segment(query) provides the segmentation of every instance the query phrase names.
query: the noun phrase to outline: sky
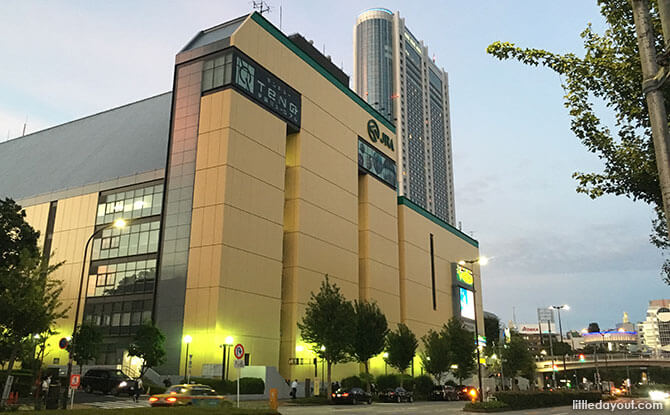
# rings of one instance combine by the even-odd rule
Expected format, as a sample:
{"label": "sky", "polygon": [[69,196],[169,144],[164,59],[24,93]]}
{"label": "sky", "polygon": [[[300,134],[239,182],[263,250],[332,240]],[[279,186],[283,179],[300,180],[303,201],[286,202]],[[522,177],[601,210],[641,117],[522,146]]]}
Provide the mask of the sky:
{"label": "sky", "polygon": [[[500,62],[484,52],[488,44],[498,40],[564,53],[584,54],[579,34],[590,22],[601,33],[604,25],[595,0],[566,0],[559,2],[482,0],[478,2],[451,1],[359,1],[270,0],[271,11],[264,15],[287,34],[300,32],[351,75],[352,71],[352,34],[356,16],[366,8],[383,7],[399,12],[414,35],[425,42],[437,63],[449,73],[456,216],[464,231],[479,240],[481,254],[493,258],[481,271],[485,310],[496,313],[505,324],[515,316],[518,323],[537,321],[536,308],[568,303],[572,309],[562,313],[563,329],[581,329],[594,320],[603,328],[614,327],[626,310],[633,322],[643,319],[649,299],[670,298],[670,288],[660,280],[661,253],[648,242],[653,213],[648,205],[621,197],[607,196],[594,200],[576,192],[573,171],[600,171],[603,163],[584,149],[569,128],[571,122],[562,102],[563,93],[558,75],[544,68],[529,67],[513,61]],[[119,0],[112,2],[26,0],[0,3],[0,141],[20,136],[25,125],[26,134],[171,90],[175,54],[199,31],[252,11],[252,1],[208,0]]]}

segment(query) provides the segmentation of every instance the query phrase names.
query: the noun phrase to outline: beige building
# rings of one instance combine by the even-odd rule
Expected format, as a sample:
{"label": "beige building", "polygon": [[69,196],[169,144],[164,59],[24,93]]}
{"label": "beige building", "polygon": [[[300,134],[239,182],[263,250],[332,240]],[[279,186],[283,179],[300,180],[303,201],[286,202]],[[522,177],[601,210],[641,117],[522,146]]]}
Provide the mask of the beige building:
{"label": "beige building", "polygon": [[[41,232],[52,261],[66,261],[56,275],[65,282],[64,302],[72,307],[71,317],[59,324],[59,334],[49,342],[48,364],[65,364],[68,356],[57,347],[58,338],[71,334],[83,263],[84,273],[79,320],[98,325],[105,331],[105,346],[99,364],[119,364],[136,326],[152,318],[167,335],[168,362],[157,371],[163,374],[182,374],[189,365],[183,337],[189,335],[192,375],[208,374],[222,362],[222,345],[229,336],[244,345],[250,365],[277,367],[284,378],[314,377],[312,345],[303,344],[297,326],[312,292],[317,292],[326,274],[349,299],[376,300],[393,326],[402,321],[419,337],[460,313],[468,324],[473,323],[475,300],[480,333],[484,332],[479,269],[458,268],[457,261],[478,258],[478,242],[403,197],[397,195],[395,127],[347,87],[349,78],[300,37],[287,37],[256,12],[199,33],[177,56],[172,92],[0,144],[0,173],[9,178],[37,170],[42,177],[0,184],[0,196],[13,197],[26,207],[29,221]],[[358,365],[336,365],[335,378],[358,373]],[[380,356],[372,360],[371,371],[382,374],[385,366]],[[122,230],[111,226],[118,217],[129,221]],[[95,234],[85,257],[86,240]]]}

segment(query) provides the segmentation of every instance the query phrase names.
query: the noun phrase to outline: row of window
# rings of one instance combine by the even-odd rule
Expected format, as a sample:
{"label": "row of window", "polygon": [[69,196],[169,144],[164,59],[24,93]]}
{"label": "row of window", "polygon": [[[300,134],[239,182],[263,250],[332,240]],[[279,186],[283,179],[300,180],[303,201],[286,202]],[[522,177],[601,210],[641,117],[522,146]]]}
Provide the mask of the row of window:
{"label": "row of window", "polygon": [[96,267],[92,267],[92,272],[89,276],[88,290],[87,297],[93,297],[130,294],[138,293],[152,292],[154,285],[156,274],[156,260],[153,259],[138,261],[132,261],[124,263],[100,265]]}
{"label": "row of window", "polygon": [[96,223],[98,225],[112,223],[116,220],[121,218],[128,219],[133,219],[156,215],[161,213],[163,195],[163,183],[154,185],[112,193],[105,195],[101,195],[98,204]]}
{"label": "row of window", "polygon": [[92,260],[104,259],[151,253],[155,253],[158,249],[160,230],[160,219],[148,222],[131,224],[121,229],[115,228],[106,229],[102,233],[102,237],[93,241]]}

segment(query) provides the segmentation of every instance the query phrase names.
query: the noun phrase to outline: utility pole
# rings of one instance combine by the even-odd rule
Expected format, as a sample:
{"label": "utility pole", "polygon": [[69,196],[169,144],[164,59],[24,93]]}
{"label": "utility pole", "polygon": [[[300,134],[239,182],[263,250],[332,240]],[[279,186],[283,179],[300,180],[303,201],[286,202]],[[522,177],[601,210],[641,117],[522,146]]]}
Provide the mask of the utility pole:
{"label": "utility pole", "polygon": [[[666,222],[670,224],[670,137],[668,129],[668,121],[663,94],[660,88],[670,75],[667,67],[663,66],[660,70],[657,62],[653,31],[651,26],[648,0],[631,0],[643,76],[642,89],[646,97],[652,132],[652,136]],[[670,0],[658,0],[659,10],[665,42],[665,56],[669,50],[668,43],[670,36]],[[668,57],[664,56],[666,66]],[[668,229],[670,236],[670,225]]]}

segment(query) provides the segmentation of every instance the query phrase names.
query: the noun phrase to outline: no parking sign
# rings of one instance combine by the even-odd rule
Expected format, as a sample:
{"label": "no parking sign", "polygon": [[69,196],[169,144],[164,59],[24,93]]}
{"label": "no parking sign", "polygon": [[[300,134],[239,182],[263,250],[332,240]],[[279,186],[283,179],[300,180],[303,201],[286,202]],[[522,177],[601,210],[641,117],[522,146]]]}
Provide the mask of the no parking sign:
{"label": "no parking sign", "polygon": [[234,348],[234,355],[238,360],[243,358],[244,356],[244,348],[242,344],[237,344]]}

